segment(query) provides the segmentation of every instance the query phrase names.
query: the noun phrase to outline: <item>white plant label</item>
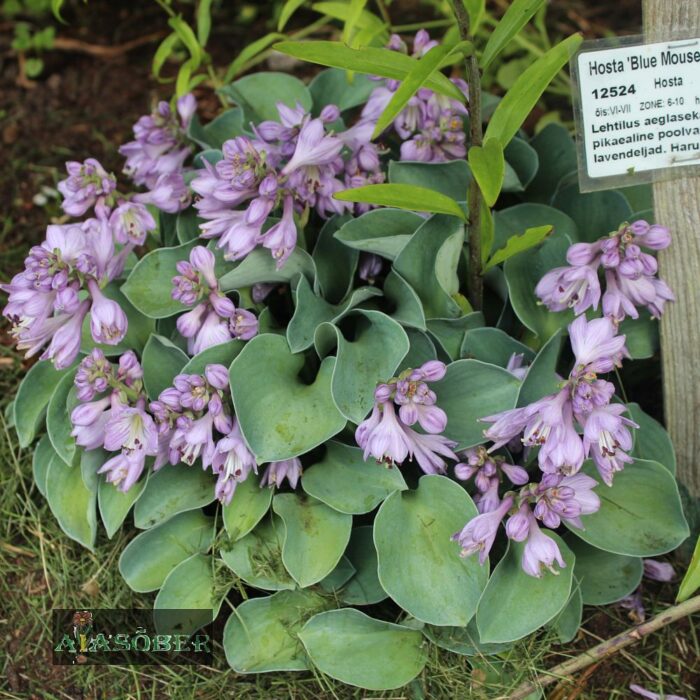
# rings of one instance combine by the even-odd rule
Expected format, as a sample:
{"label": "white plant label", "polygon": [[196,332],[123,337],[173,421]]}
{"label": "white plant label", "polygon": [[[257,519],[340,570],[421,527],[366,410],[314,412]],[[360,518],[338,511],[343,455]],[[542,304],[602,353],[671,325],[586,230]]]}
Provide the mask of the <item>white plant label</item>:
{"label": "white plant label", "polygon": [[611,177],[629,179],[632,185],[635,173],[700,164],[700,39],[686,39],[677,41],[631,45],[615,48],[581,52],[576,60],[580,102],[580,125],[585,161],[585,171],[591,186],[585,189],[600,189],[589,180]]}

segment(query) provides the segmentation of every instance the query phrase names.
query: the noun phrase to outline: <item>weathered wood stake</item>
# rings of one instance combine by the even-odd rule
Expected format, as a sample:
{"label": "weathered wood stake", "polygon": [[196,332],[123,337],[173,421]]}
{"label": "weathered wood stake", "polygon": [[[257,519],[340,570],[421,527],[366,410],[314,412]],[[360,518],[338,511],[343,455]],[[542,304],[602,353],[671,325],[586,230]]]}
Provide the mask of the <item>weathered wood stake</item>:
{"label": "weathered wood stake", "polygon": [[[700,495],[700,177],[685,177],[654,184],[656,221],[670,228],[674,238],[671,247],[659,255],[660,273],[674,291],[677,301],[669,305],[661,321],[661,341],[664,403],[666,423],[676,449],[678,461],[678,475],[694,495]],[[652,40],[664,40],[677,31],[694,32],[692,36],[700,36],[700,3],[696,0],[644,0],[644,22],[646,35]]]}

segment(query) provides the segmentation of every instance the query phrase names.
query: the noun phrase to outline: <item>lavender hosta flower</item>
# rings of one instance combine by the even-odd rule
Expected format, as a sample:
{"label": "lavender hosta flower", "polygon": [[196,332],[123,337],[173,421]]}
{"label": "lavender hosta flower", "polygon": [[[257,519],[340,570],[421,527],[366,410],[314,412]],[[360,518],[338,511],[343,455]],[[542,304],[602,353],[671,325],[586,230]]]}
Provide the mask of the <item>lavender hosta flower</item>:
{"label": "lavender hosta flower", "polygon": [[553,529],[559,527],[562,520],[583,530],[583,524],[579,516],[595,513],[600,507],[600,499],[592,490],[598,484],[595,480],[584,474],[578,474],[563,477],[557,474],[546,474],[536,489],[536,504],[534,510],[534,516],[539,519],[548,527]]}
{"label": "lavender hosta flower", "polygon": [[524,354],[522,353],[512,353],[508,361],[505,369],[522,382],[525,378],[529,368],[525,363]]}
{"label": "lavender hosta flower", "polygon": [[115,345],[122,341],[128,328],[128,321],[126,315],[117,302],[106,297],[99,288],[99,285],[93,280],[89,280],[88,286],[92,299],[90,324],[92,337],[95,342],[110,345]]}
{"label": "lavender hosta flower", "polygon": [[157,225],[155,220],[145,205],[134,202],[121,202],[112,212],[109,219],[109,224],[114,234],[115,240],[121,244],[143,245],[149,232],[156,230]]}
{"label": "lavender hosta flower", "polygon": [[513,496],[507,496],[496,509],[479,515],[470,520],[460,532],[454,534],[451,539],[459,543],[461,548],[460,556],[465,557],[478,552],[479,564],[484,564],[492,547],[501,522],[513,504]]}
{"label": "lavender hosta flower", "polygon": [[527,538],[524,548],[521,563],[522,568],[528,575],[538,578],[542,577],[545,569],[556,575],[560,573],[554,567],[555,562],[561,568],[566,568],[566,563],[563,558],[556,542],[550,537],[542,532],[538,525],[534,515],[531,515],[529,525]]}
{"label": "lavender hosta flower", "polygon": [[96,401],[81,404],[72,410],[70,418],[73,429],[70,434],[75,438],[76,444],[87,450],[92,450],[102,446],[105,440],[105,429],[111,415],[112,398],[108,396]]}
{"label": "lavender hosta flower", "polygon": [[281,220],[275,224],[265,233],[259,236],[263,246],[271,251],[273,257],[276,261],[277,269],[281,269],[295,248],[297,239],[297,228],[294,220],[293,199],[291,196],[286,196],[283,205],[283,212]]}
{"label": "lavender hosta flower", "polygon": [[645,577],[658,582],[671,582],[675,577],[675,571],[672,565],[666,562],[661,562],[654,559],[643,559],[643,572]]}
{"label": "lavender hosta flower", "polygon": [[458,453],[459,457],[464,460],[455,465],[455,476],[462,481],[467,481],[473,477],[477,488],[480,493],[484,493],[491,487],[494,477],[497,484],[501,481],[499,477],[502,472],[515,485],[525,485],[529,480],[529,476],[526,470],[519,466],[506,463],[504,457],[493,457],[482,445]]}
{"label": "lavender hosta flower", "polygon": [[631,594],[622,598],[618,603],[623,608],[629,611],[627,616],[636,624],[640,624],[644,622],[646,618],[646,609],[643,602],[642,595],[642,589],[641,586]]}
{"label": "lavender hosta flower", "polygon": [[279,488],[286,479],[292,489],[296,489],[298,482],[303,470],[300,460],[296,457],[291,459],[275,462],[271,462],[266,468],[261,480],[260,485],[262,487],[266,486]]}
{"label": "lavender hosta flower", "polygon": [[294,153],[281,171],[283,175],[289,175],[297,170],[332,164],[338,157],[343,147],[343,141],[336,136],[327,134],[323,122],[319,119],[308,119],[300,129]]}
{"label": "lavender hosta flower", "polygon": [[191,199],[190,191],[180,171],[161,174],[148,192],[135,194],[132,201],[144,204],[150,204],[167,213],[175,214],[189,206]]}
{"label": "lavender hosta flower", "polygon": [[225,506],[231,502],[237,484],[247,479],[251,471],[257,472],[257,464],[254,456],[248,447],[242,434],[237,419],[234,418],[231,431],[217,443],[212,462],[212,469],[218,478],[215,490],[216,496]]}
{"label": "lavender hosta flower", "polygon": [[159,176],[180,171],[192,150],[186,143],[186,132],[196,109],[196,102],[193,95],[187,94],[177,100],[177,117],[172,111],[169,104],[163,101],[159,103],[155,111],[151,114],[140,117],[133,127],[135,140],[121,146],[119,152],[126,157],[124,172],[137,184],[153,188]]}
{"label": "lavender hosta flower", "polygon": [[378,255],[371,253],[361,253],[358,268],[358,275],[360,279],[372,285],[376,283],[377,277],[381,274],[383,267],[383,259]]}
{"label": "lavender hosta flower", "polygon": [[661,694],[650,691],[636,684],[631,684],[629,687],[633,692],[649,700],[686,700],[686,698],[677,695],[669,694]]}
{"label": "lavender hosta flower", "polygon": [[535,289],[540,301],[550,309],[557,312],[571,306],[578,315],[590,308],[597,308],[601,295],[599,271],[604,270],[605,290],[602,294],[603,315],[618,324],[627,317],[639,318],[638,308],[646,307],[653,317],[657,318],[663,313],[666,302],[674,300],[674,295],[666,283],[657,276],[658,266],[655,258],[642,249],[659,250],[670,246],[671,238],[667,228],[659,226],[652,226],[645,221],[641,220],[629,224],[625,223],[615,232],[593,243],[578,243],[571,246],[567,254],[568,267],[555,268],[545,275]]}
{"label": "lavender hosta flower", "polygon": [[506,524],[506,534],[509,539],[519,542],[523,541],[528,537],[531,519],[531,511],[528,502],[523,502],[516,513],[510,516]]}
{"label": "lavender hosta flower", "polygon": [[257,318],[252,312],[238,308],[234,312],[229,319],[229,330],[233,338],[245,341],[249,340],[258,334],[259,323]]}
{"label": "lavender hosta flower", "polygon": [[98,201],[98,197],[103,197],[111,194],[116,187],[116,181],[113,175],[106,172],[100,163],[96,159],[90,158],[81,163],[74,161],[66,162],[66,169],[68,173],[68,177],[58,183],[57,188],[63,197],[62,208],[69,216],[78,217],[83,215]]}
{"label": "lavender hosta flower", "polygon": [[603,480],[608,486],[612,485],[614,473],[622,470],[624,465],[635,461],[626,453],[633,448],[633,439],[628,427],[639,428],[637,424],[621,415],[628,408],[623,404],[610,404],[593,410],[586,418],[584,426],[583,443],[586,456],[592,456],[596,466]]}

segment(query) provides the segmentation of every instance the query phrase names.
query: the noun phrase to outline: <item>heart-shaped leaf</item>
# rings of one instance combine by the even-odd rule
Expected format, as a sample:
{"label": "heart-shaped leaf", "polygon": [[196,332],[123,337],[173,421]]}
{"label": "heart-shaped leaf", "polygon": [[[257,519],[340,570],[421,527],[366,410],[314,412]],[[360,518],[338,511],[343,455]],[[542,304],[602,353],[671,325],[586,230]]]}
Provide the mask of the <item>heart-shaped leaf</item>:
{"label": "heart-shaped leaf", "polygon": [[170,572],[180,563],[194,554],[206,552],[211,545],[214,535],[213,520],[203,514],[201,509],[178,514],[169,520],[140,534],[131,541],[123,551],[119,560],[119,569],[122,576],[131,589],[138,592],[146,592],[159,589]]}
{"label": "heart-shaped leaf", "polygon": [[353,608],[321,612],[309,620],[298,635],[315,666],[324,673],[345,683],[371,690],[384,690],[398,688],[408,683],[419,674],[425,665],[427,658],[420,632],[406,627],[374,619]]}
{"label": "heart-shaped leaf", "polygon": [[295,493],[276,494],[273,500],[273,509],[282,519],[285,525],[285,534],[282,551],[282,560],[286,568],[301,587],[306,587],[321,580],[333,570],[341,558],[349,540],[352,524],[352,516],[335,511],[320,501],[308,496],[301,496]]}
{"label": "heart-shaped leaf", "polygon": [[149,339],[144,349],[142,358],[143,380],[149,399],[156,401],[161,392],[171,386],[175,376],[182,372],[189,359],[186,353],[165,337],[153,334]]}
{"label": "heart-shaped leaf", "polygon": [[575,557],[560,537],[552,532],[546,531],[547,535],[554,539],[566,564],[565,568],[553,573],[546,570],[540,579],[525,573],[521,565],[524,543],[510,541],[507,553],[496,567],[479,602],[476,620],[481,640],[485,642],[507,642],[519,639],[534,631],[555,617],[567,604],[571,592]]}
{"label": "heart-shaped leaf", "polygon": [[479,598],[488,578],[488,569],[479,565],[475,559],[460,558],[457,546],[449,538],[478,513],[475,505],[462,487],[443,476],[431,475],[421,477],[417,491],[394,492],[382,505],[375,519],[374,536],[379,565],[379,579],[383,588],[397,604],[416,618],[430,624],[465,626],[475,613]]}
{"label": "heart-shaped leaf", "polygon": [[284,337],[266,333],[253,338],[233,362],[230,371],[230,379],[235,411],[247,443],[260,462],[285,460],[300,455],[325,441],[342,430],[346,421],[333,402],[331,391],[331,382],[335,358],[327,358],[323,360],[313,384],[303,384],[298,375],[304,364],[304,356],[292,354]]}
{"label": "heart-shaped leaf", "polygon": [[341,600],[350,605],[369,605],[377,603],[385,599],[387,595],[380,582],[378,575],[378,562],[376,550],[373,539],[373,526],[361,526],[353,529],[346,554],[355,570],[354,576],[349,580],[340,593]]}
{"label": "heart-shaped leaf", "polygon": [[260,521],[268,511],[272,500],[273,489],[260,487],[256,478],[251,474],[244,482],[238,484],[235,491],[234,497],[229,504],[223,507],[223,519],[226,530],[230,538],[235,541],[247,535]]}
{"label": "heart-shaped leaf", "polygon": [[396,490],[405,490],[407,486],[399,470],[394,468],[390,469],[372,460],[364,461],[361,449],[330,440],[326,445],[326,453],[322,459],[304,471],[302,478],[302,486],[305,492],[325,503],[332,508],[342,513],[359,514],[370,512],[389,495]]}

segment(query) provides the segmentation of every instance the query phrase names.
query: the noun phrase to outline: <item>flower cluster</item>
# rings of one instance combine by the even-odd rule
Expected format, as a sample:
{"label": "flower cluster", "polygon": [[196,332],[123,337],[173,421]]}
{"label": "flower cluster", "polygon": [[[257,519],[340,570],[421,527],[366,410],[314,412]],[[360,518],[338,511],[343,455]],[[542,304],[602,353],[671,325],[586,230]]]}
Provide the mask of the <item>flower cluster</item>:
{"label": "flower cluster", "polygon": [[[417,369],[408,369],[386,383],[378,385],[375,391],[375,405],[370,416],[357,427],[355,434],[356,443],[364,450],[365,461],[370,455],[390,466],[403,463],[407,458],[414,459],[425,473],[431,474],[446,472],[445,458],[457,460],[457,456],[451,449],[457,444],[439,434],[446,429],[447,417],[444,411],[436,405],[437,395],[428,385],[443,378],[447,372],[444,363],[432,359]],[[424,432],[420,433],[412,428],[417,422]]]}
{"label": "flower cluster", "polygon": [[[169,463],[173,465],[182,462],[191,466],[199,459],[204,470],[210,468],[217,477],[214,494],[224,505],[231,502],[238,484],[246,480],[252,472],[258,473],[257,461],[246,442],[237,419],[231,410],[228,370],[220,364],[206,365],[204,374],[182,374],[175,377],[172,386],[164,390],[149,408],[155,419],[158,437],[158,448],[153,470],[157,470]],[[286,478],[292,488],[296,488],[301,471],[301,462],[295,458],[269,464],[264,473],[260,485],[280,486]]]}
{"label": "flower cluster", "polygon": [[158,440],[155,423],[146,410],[146,399],[143,389],[143,371],[134,353],[129,351],[120,356],[116,370],[107,360],[101,350],[95,349],[80,362],[75,378],[78,399],[83,402],[71,412],[72,434],[77,444],[87,450],[102,448],[109,452],[118,452],[99,468],[98,473],[106,474],[107,480],[126,492],[136,483],[144,469],[146,457],[157,455]]}
{"label": "flower cluster", "polygon": [[[510,513],[505,529],[508,538],[519,542],[526,541],[522,562],[523,569],[530,575],[541,576],[543,568],[554,571],[554,564],[565,565],[555,541],[539,529],[538,520],[549,528],[559,527],[563,521],[574,527],[583,528],[580,516],[597,512],[601,502],[593,490],[598,485],[594,478],[579,472],[586,458],[592,458],[603,481],[611,486],[614,473],[633,460],[628,453],[633,443],[629,428],[638,426],[622,415],[626,410],[624,404],[612,403],[615,386],[597,376],[618,366],[625,355],[625,337],[618,335],[614,324],[607,317],[589,321],[581,315],[568,327],[576,362],[568,378],[557,392],[528,405],[481,419],[491,424],[484,434],[494,445],[487,451],[480,447],[467,453],[467,462],[456,466],[456,476],[463,479],[474,476],[479,495],[477,499],[481,515],[473,519],[453,538],[461,544],[463,556],[478,552],[483,563],[490,549],[502,520]],[[542,476],[538,483],[528,483],[529,477],[523,469],[505,465],[503,458],[491,457],[490,453],[514,441],[519,439],[526,448],[537,449],[537,460]],[[508,492],[502,501],[498,494],[499,470],[505,473],[515,485],[523,485],[519,492]]]}
{"label": "flower cluster", "polygon": [[[421,88],[410,100],[393,122],[393,129],[402,141],[400,152],[401,160],[429,162],[441,162],[464,158],[466,154],[464,125],[463,119],[469,113],[461,102],[435,93],[427,88]],[[369,123],[373,129],[378,119],[398,89],[400,81],[388,80],[373,90],[361,114],[361,123]],[[425,30],[419,30],[413,41],[413,57],[421,57],[439,43],[431,39]],[[398,35],[393,35],[387,48],[408,54],[407,46]],[[453,82],[466,96],[468,92],[466,82],[453,78]]]}
{"label": "flower cluster", "polygon": [[236,308],[231,300],[220,291],[215,272],[216,260],[214,254],[205,247],[197,246],[191,250],[189,261],[179,261],[176,266],[178,275],[173,278],[172,298],[188,306],[196,306],[176,320],[179,333],[188,340],[188,351],[194,355],[214,345],[234,339],[248,340],[256,335],[258,330],[258,321],[254,314],[244,309]]}
{"label": "flower cluster", "polygon": [[189,193],[183,178],[182,165],[191,149],[182,145],[184,131],[195,110],[194,96],[188,95],[177,101],[182,124],[174,122],[167,103],[161,103],[156,114],[141,118],[134,127],[137,140],[123,146],[121,152],[127,156],[126,172],[132,175],[135,182],[151,188],[148,192],[126,194],[117,191],[117,178],[92,157],[82,162],[66,162],[67,177],[58,184],[63,209],[70,217],[83,217],[92,210],[93,215],[80,222],[48,226],[44,243],[32,248],[25,262],[25,269],[0,288],[10,295],[3,314],[11,320],[18,348],[31,357],[43,349],[41,359],[50,359],[60,369],[70,366],[79,353],[83,323],[89,312],[92,338],[97,343],[116,345],[125,337],[128,321],[119,303],[105,295],[104,288],[121,275],[127,258],[134,248],[144,244],[148,233],[156,229],[156,221],[146,205],[151,204],[167,212],[177,212],[189,203]]}
{"label": "flower cluster", "polygon": [[659,318],[663,312],[666,302],[674,300],[674,295],[666,283],[657,276],[658,268],[656,258],[641,249],[662,250],[669,246],[671,241],[670,233],[667,228],[640,220],[631,224],[623,223],[617,231],[593,243],[577,243],[571,246],[567,253],[567,261],[570,266],[554,268],[544,275],[535,290],[542,303],[553,311],[559,311],[572,307],[577,315],[590,308],[597,309],[601,299],[600,268],[604,272],[605,290],[602,294],[602,304],[603,314],[617,324],[628,316],[635,319],[639,317],[638,308],[646,307],[653,318]]}

